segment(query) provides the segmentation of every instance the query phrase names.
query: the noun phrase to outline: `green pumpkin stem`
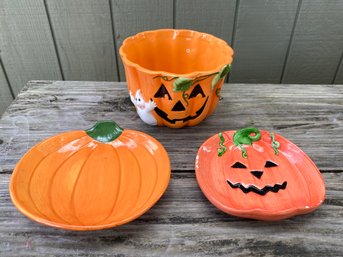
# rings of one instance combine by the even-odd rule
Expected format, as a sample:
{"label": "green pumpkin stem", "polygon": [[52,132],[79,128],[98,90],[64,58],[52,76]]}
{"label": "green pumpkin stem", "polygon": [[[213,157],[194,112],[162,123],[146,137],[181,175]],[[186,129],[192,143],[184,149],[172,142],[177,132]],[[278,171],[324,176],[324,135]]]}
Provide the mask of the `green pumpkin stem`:
{"label": "green pumpkin stem", "polygon": [[110,121],[97,121],[95,125],[92,127],[84,131],[89,135],[87,136],[89,136],[96,140],[100,142],[107,143],[113,141],[121,135],[123,131],[124,130],[115,123],[116,122]]}
{"label": "green pumpkin stem", "polygon": [[256,128],[250,127],[246,128],[244,128],[237,131],[236,132],[233,137],[233,141],[236,146],[242,151],[242,156],[243,158],[247,158],[247,155],[246,150],[243,146],[244,144],[247,145],[252,145],[252,143],[261,139],[261,135],[260,131]]}

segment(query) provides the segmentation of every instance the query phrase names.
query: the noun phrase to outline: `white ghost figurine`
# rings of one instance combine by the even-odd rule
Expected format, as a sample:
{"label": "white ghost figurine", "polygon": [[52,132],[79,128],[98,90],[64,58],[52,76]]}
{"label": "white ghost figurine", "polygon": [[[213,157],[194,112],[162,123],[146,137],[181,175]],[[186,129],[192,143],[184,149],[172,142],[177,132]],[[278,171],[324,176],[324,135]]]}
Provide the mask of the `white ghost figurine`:
{"label": "white ghost figurine", "polygon": [[137,112],[142,121],[150,125],[157,125],[157,121],[152,114],[152,112],[155,108],[156,107],[156,103],[154,101],[150,100],[147,102],[145,102],[141,94],[140,90],[137,90],[134,98],[130,90],[129,94],[130,92],[130,97],[132,102],[135,106],[137,110]]}

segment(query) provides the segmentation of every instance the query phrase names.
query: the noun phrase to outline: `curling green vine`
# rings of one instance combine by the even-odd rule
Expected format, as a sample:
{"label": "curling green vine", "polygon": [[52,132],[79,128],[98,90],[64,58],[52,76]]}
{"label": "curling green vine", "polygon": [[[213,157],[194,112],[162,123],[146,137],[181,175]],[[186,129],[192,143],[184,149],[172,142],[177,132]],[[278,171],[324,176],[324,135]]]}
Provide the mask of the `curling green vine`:
{"label": "curling green vine", "polygon": [[277,156],[278,154],[278,148],[280,147],[280,143],[277,141],[275,141],[275,138],[274,133],[270,133],[270,136],[272,140],[272,146],[274,150],[274,152]]}
{"label": "curling green vine", "polygon": [[169,77],[164,75],[160,75],[153,77],[153,79],[157,78],[161,78],[165,81],[174,81],[173,84],[173,91],[176,92],[185,91],[187,90],[192,86],[203,80],[204,80],[214,75],[215,75],[213,79],[212,80],[211,87],[212,91],[213,89],[219,81],[225,77],[231,70],[231,64],[226,64],[220,71],[209,74],[208,74],[193,78],[180,77],[176,76],[175,77],[167,78]]}
{"label": "curling green vine", "polygon": [[184,91],[183,90],[182,96],[185,102],[186,102],[186,106],[188,106],[188,102],[189,94],[188,94]]}
{"label": "curling green vine", "polygon": [[218,148],[218,156],[221,157],[226,151],[226,147],[224,145],[225,140],[221,131],[218,135],[220,139],[219,146],[220,144],[220,148]]}
{"label": "curling green vine", "polygon": [[242,151],[242,156],[243,158],[247,158],[247,152],[245,148],[244,149],[243,145],[239,144],[241,145],[236,146]]}
{"label": "curling green vine", "polygon": [[169,78],[166,76],[158,75],[154,77],[152,77],[154,78],[152,79],[161,78],[165,81],[172,81],[179,78],[180,77],[175,77]]}
{"label": "curling green vine", "polygon": [[[233,136],[233,142],[235,146],[237,146],[238,149],[242,151],[242,157],[244,158],[248,158],[247,153],[247,151],[244,145],[252,145],[254,141],[255,142],[260,140],[262,136],[260,132],[257,128],[251,127],[247,127],[249,128],[244,128],[237,131],[235,133]],[[224,138],[222,133],[221,131],[218,135],[220,140],[219,145],[218,151],[218,155],[219,157],[223,155],[226,151],[227,150],[224,144],[225,139]],[[275,137],[273,133],[269,133],[272,140],[271,144],[273,148],[276,155],[279,153],[278,148],[280,147],[280,143],[279,142],[275,140]]]}

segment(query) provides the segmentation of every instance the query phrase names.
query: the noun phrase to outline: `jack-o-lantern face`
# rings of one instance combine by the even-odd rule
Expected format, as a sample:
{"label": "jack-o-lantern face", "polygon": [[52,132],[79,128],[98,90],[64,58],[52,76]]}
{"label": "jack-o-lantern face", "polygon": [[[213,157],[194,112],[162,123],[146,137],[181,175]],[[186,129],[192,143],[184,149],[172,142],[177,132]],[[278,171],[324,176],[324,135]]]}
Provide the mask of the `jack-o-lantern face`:
{"label": "jack-o-lantern face", "polygon": [[[148,75],[143,73],[139,73],[127,78],[129,91],[131,100],[135,106],[139,117],[146,123],[150,125],[168,126],[174,128],[180,128],[186,126],[194,126],[198,124],[213,112],[220,98],[220,92],[226,76],[231,68],[231,64],[223,65],[221,70],[211,73],[202,73],[194,74],[189,77],[162,75]],[[131,72],[132,70],[128,68],[127,71]]]}
{"label": "jack-o-lantern face", "polygon": [[294,144],[280,136],[252,128],[248,128],[237,131],[228,131],[212,137],[201,146],[198,153],[196,164],[196,174],[199,185],[209,200],[220,209],[228,213],[238,216],[264,220],[275,220],[309,212],[315,209],[323,202],[325,195],[325,186],[319,171],[309,157]]}
{"label": "jack-o-lantern face", "polygon": [[[164,84],[162,84],[157,91],[154,96],[160,104],[158,105],[162,108],[156,107],[154,110],[157,115],[166,122],[169,122],[170,124],[183,123],[197,119],[204,111],[209,98],[209,96],[206,96],[200,84],[198,84],[186,92],[180,92],[181,97],[174,93],[174,100],[168,90]],[[190,105],[196,106],[194,111],[193,108],[186,108]],[[163,109],[162,106],[168,107]]]}
{"label": "jack-o-lantern face", "polygon": [[[270,185],[266,185],[262,187],[259,187],[253,184],[249,185],[239,182],[233,182],[229,179],[227,179],[227,183],[232,187],[230,188],[239,188],[245,193],[253,192],[260,195],[264,195],[268,193],[268,192],[272,192],[276,193],[280,190],[284,190],[285,189],[287,185],[287,181],[281,181]],[[277,167],[278,165],[272,161],[268,160],[267,160],[265,164],[264,169],[256,170],[248,170],[248,168],[242,163],[238,161],[234,163],[231,167],[231,168],[236,169],[242,169],[242,172],[246,172],[247,169],[251,174],[251,175],[260,180],[264,173],[264,172],[268,174],[269,173],[276,169],[268,169],[273,167]]]}

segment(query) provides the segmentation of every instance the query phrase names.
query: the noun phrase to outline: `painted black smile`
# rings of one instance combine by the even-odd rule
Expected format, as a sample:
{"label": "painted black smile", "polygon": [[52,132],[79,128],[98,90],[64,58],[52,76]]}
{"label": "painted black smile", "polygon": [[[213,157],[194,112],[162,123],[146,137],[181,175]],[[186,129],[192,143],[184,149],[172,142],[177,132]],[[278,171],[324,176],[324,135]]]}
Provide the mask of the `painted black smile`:
{"label": "painted black smile", "polygon": [[282,189],[282,190],[286,188],[287,184],[287,182],[286,181],[281,184],[276,184],[273,186],[268,185],[264,187],[261,189],[253,185],[251,185],[247,187],[244,186],[240,183],[233,184],[233,183],[228,180],[227,179],[227,183],[233,188],[239,188],[245,193],[254,192],[260,195],[264,195],[270,191],[276,193],[280,190]]}
{"label": "painted black smile", "polygon": [[178,119],[170,119],[168,118],[168,114],[163,111],[157,107],[155,107],[154,111],[163,119],[169,122],[170,123],[174,124],[178,121],[186,122],[187,121],[195,119],[200,116],[205,108],[206,104],[208,100],[208,96],[205,102],[202,107],[198,110],[194,116],[188,116],[184,118]]}

